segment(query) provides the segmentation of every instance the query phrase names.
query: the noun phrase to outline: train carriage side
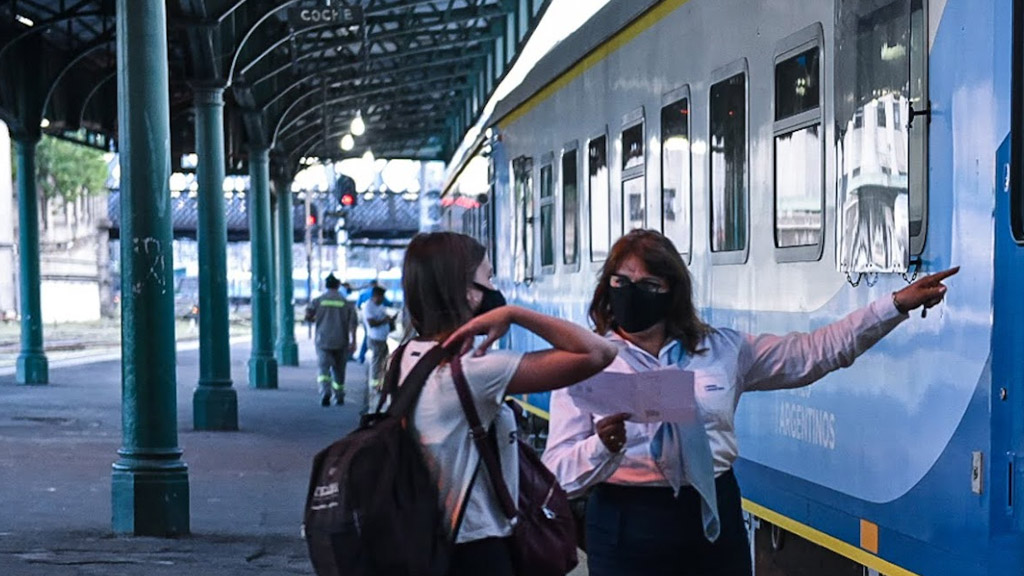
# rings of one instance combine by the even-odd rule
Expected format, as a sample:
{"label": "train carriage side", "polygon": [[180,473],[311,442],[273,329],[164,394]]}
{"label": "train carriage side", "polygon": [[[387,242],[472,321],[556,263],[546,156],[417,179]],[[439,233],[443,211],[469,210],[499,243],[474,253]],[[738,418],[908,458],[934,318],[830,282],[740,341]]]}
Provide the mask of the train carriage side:
{"label": "train carriage side", "polygon": [[[677,243],[691,269],[702,314],[710,323],[755,332],[810,331],[906,284],[904,269],[930,271],[961,265],[945,304],[904,324],[851,366],[806,389],[743,395],[736,421],[742,457],[736,464],[747,511],[884,574],[1020,574],[1024,566],[1024,441],[1024,247],[1024,3],[1019,0],[851,0],[757,3],[734,0],[664,0],[637,16],[611,6],[576,34],[606,40],[513,102],[493,126],[485,145],[490,167],[487,203],[450,206],[451,227],[476,234],[491,247],[498,283],[512,302],[587,324],[586,308],[598,270],[612,240],[636,225],[661,229]],[[503,345],[528,351],[544,345],[529,334],[514,329]],[[536,415],[547,416],[547,399],[541,394],[520,400]],[[890,78],[903,65],[907,76]]]}

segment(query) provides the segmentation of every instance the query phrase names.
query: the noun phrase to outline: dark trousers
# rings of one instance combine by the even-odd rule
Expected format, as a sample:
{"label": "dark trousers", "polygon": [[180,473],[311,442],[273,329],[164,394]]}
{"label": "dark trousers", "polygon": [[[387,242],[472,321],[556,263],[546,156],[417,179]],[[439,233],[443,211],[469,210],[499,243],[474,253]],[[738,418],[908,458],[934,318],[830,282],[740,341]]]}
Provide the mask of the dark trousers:
{"label": "dark trousers", "polygon": [[321,399],[333,396],[336,401],[344,398],[344,388],[347,362],[349,354],[348,349],[329,349],[317,348],[318,366],[318,386]]}
{"label": "dark trousers", "polygon": [[514,576],[508,538],[486,538],[479,540],[458,544],[454,548],[451,568],[447,576]]}
{"label": "dark trousers", "polygon": [[717,500],[722,532],[713,544],[704,537],[698,493],[690,488],[683,488],[676,499],[670,488],[621,486],[601,483],[592,492],[588,501],[586,519],[587,560],[590,576],[749,576],[752,572],[749,545],[742,517],[739,486],[731,470],[716,479]]}

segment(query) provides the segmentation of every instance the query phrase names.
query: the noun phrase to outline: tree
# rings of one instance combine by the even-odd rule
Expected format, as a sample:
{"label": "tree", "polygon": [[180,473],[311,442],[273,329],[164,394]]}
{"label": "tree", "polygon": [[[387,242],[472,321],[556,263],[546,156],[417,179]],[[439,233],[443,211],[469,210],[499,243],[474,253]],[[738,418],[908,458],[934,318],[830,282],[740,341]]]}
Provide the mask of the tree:
{"label": "tree", "polygon": [[108,177],[108,167],[103,158],[103,153],[87,146],[73,143],[54,137],[44,135],[38,145],[36,153],[36,171],[37,183],[44,197],[48,200],[60,197],[65,202],[72,202],[80,197],[98,194],[103,191]]}

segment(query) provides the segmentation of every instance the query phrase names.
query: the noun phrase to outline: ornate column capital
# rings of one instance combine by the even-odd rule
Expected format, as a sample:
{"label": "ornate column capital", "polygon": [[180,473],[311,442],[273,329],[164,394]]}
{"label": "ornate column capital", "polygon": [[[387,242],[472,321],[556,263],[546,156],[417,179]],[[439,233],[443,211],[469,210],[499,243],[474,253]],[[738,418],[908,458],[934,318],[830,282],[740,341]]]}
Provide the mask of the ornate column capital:
{"label": "ornate column capital", "polygon": [[224,106],[223,93],[225,89],[225,83],[221,81],[194,81],[189,83],[194,95],[194,104],[197,106]]}

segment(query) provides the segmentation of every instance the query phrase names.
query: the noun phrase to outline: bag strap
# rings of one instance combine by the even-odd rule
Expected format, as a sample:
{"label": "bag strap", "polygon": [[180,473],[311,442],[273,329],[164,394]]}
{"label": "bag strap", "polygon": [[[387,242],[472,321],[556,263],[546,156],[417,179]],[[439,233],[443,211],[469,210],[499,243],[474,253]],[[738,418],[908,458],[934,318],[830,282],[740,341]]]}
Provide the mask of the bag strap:
{"label": "bag strap", "polygon": [[440,344],[427,351],[411,370],[404,380],[403,385],[399,387],[397,383],[397,375],[400,370],[400,356],[397,356],[392,366],[394,390],[389,392],[393,400],[387,411],[388,415],[405,418],[416,404],[430,374],[451,352]]}
{"label": "bag strap", "polygon": [[379,399],[375,413],[381,414],[384,405],[389,395],[397,393],[401,368],[401,358],[409,342],[408,341],[401,344],[391,356],[389,362],[383,381]]}
{"label": "bag strap", "polygon": [[489,434],[483,427],[471,395],[468,383],[463,372],[460,355],[456,354],[450,362],[453,379],[463,410],[470,425],[470,434],[491,480],[492,485],[505,514],[514,524],[518,515],[517,509],[506,484],[503,478],[496,451],[488,441]]}

